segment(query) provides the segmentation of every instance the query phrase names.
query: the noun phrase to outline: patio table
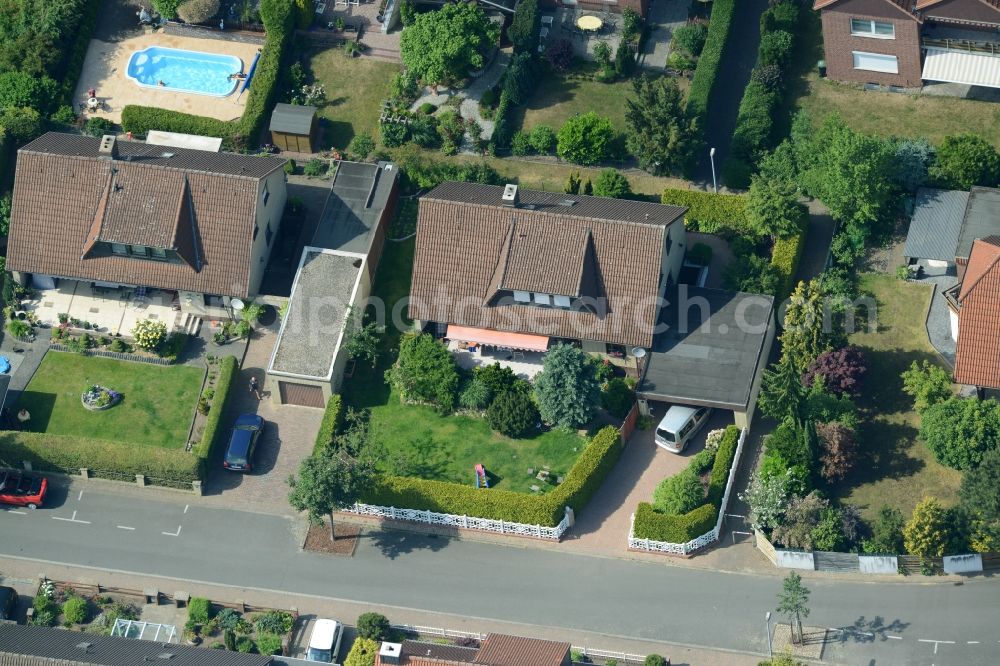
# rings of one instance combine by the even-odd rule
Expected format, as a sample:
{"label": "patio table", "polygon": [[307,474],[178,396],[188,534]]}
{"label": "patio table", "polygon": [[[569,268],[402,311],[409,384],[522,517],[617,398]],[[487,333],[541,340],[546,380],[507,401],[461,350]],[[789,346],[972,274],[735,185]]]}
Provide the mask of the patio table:
{"label": "patio table", "polygon": [[585,31],[592,32],[599,31],[603,25],[602,19],[597,16],[591,15],[584,15],[579,18],[576,23],[579,28]]}

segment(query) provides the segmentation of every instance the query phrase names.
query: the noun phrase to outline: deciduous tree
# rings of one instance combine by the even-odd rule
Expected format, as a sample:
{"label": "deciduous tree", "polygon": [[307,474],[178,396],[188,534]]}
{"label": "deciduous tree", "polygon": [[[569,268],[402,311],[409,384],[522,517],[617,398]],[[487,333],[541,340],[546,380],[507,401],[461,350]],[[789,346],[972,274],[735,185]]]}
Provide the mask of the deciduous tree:
{"label": "deciduous tree", "polygon": [[800,643],[802,639],[802,618],[809,616],[810,610],[808,605],[810,590],[803,585],[800,577],[794,570],[784,579],[782,591],[779,595],[779,600],[777,611],[784,614],[788,617],[790,627],[793,627],[793,642]]}
{"label": "deciduous tree", "polygon": [[945,400],[953,395],[951,375],[943,368],[924,359],[920,365],[915,361],[911,364],[910,368],[902,373],[903,391],[914,398],[914,407],[916,411],[922,412],[929,407]]}
{"label": "deciduous tree", "polygon": [[816,429],[820,450],[819,463],[819,473],[826,480],[832,482],[843,479],[854,467],[857,461],[857,445],[853,430],[840,423],[816,423]]}
{"label": "deciduous tree", "polygon": [[748,227],[759,236],[769,236],[773,239],[785,238],[800,232],[806,222],[807,208],[799,202],[795,185],[788,181],[770,179],[757,175],[752,178],[747,200],[747,217]]}
{"label": "deciduous tree", "polygon": [[915,508],[910,520],[903,529],[903,535],[904,547],[908,553],[924,558],[940,557],[944,555],[950,537],[948,525],[948,512],[934,497],[925,497]]}
{"label": "deciduous tree", "polygon": [[445,413],[453,408],[459,381],[458,371],[453,357],[446,347],[428,334],[413,335],[409,334],[403,337],[400,344],[399,358],[394,366],[386,371],[385,379],[397,389],[403,398],[429,402]]}
{"label": "deciduous tree", "polygon": [[823,378],[825,389],[838,396],[845,395],[856,395],[860,389],[860,383],[869,368],[863,352],[857,347],[849,346],[821,353],[808,367],[802,378],[803,384],[811,387],[818,376]]}
{"label": "deciduous tree", "polygon": [[486,63],[485,54],[497,44],[500,28],[488,19],[482,8],[478,4],[466,3],[447,3],[439,10],[418,14],[411,25],[403,31],[400,44],[402,59],[407,68],[429,84],[440,84],[464,78],[470,70],[481,69]]}
{"label": "deciduous tree", "polygon": [[326,515],[330,515],[330,541],[335,540],[333,512],[353,505],[359,498],[363,490],[371,485],[376,476],[374,464],[370,461],[354,459],[343,453],[328,452],[305,458],[301,463],[298,477],[290,476],[288,482],[292,489],[288,499],[293,508],[307,512],[310,522],[321,526]]}
{"label": "deciduous tree", "polygon": [[557,152],[560,157],[568,161],[583,165],[597,164],[607,158],[615,132],[610,120],[591,111],[581,115],[576,115],[566,120],[557,133]]}
{"label": "deciduous tree", "polygon": [[635,97],[626,99],[626,144],[628,149],[637,159],[643,169],[657,175],[681,171],[689,166],[700,143],[696,118],[687,112],[684,97],[674,79],[667,77],[652,77],[645,75],[633,79],[633,90]]}
{"label": "deciduous tree", "polygon": [[969,133],[945,137],[938,147],[936,163],[930,169],[930,177],[943,187],[966,190],[975,185],[994,187],[1000,184],[1000,154],[988,141],[977,135]]}
{"label": "deciduous tree", "polygon": [[922,414],[920,436],[940,463],[958,470],[971,470],[979,465],[985,453],[1000,446],[1000,405],[994,400],[980,400],[976,398],[963,398],[953,397],[927,408]]}

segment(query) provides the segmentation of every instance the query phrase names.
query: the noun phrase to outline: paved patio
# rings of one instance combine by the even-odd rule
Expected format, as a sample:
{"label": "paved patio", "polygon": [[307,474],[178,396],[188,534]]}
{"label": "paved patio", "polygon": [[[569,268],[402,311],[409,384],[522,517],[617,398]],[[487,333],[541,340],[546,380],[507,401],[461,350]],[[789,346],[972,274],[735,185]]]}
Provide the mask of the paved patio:
{"label": "paved patio", "polygon": [[[341,17],[346,24],[361,27],[360,40],[366,47],[366,55],[386,60],[399,61],[401,28],[397,26],[392,32],[382,33],[382,24],[377,21],[379,2],[368,0],[354,4],[349,4],[345,1],[323,0],[316,7],[317,15],[314,25],[310,32],[326,31],[328,24]],[[348,39],[354,39],[359,34],[355,32],[335,33],[330,31],[330,36],[334,35]]]}
{"label": "paved patio", "polygon": [[687,21],[690,3],[685,0],[660,0],[650,5],[647,20],[648,32],[639,61],[641,66],[647,69],[663,72],[666,68],[666,60],[669,54],[673,33],[677,28],[683,26]]}
{"label": "paved patio", "polygon": [[453,340],[448,342],[448,348],[453,354],[458,365],[462,368],[468,370],[497,363],[504,367],[510,367],[515,375],[523,379],[532,380],[542,369],[542,361],[544,354],[540,352],[513,350],[505,350],[489,347],[477,346],[473,352],[459,347],[459,342]]}
{"label": "paved patio", "polygon": [[[543,35],[548,27],[548,32],[543,40],[543,44],[550,44],[555,40],[564,39],[568,40],[573,44],[576,55],[586,60],[594,61],[594,48],[598,42],[606,42],[611,49],[612,54],[616,53],[621,39],[621,27],[622,19],[620,14],[581,10],[577,8],[561,8],[548,15],[554,17],[550,26],[543,25]],[[597,16],[602,22],[602,29],[597,32],[583,32],[577,26],[577,20],[583,16]]]}
{"label": "paved patio", "polygon": [[59,324],[59,314],[66,312],[69,316],[95,325],[100,332],[114,334],[119,333],[128,334],[138,320],[151,319],[165,323],[169,331],[177,327],[181,313],[172,308],[172,295],[158,290],[150,290],[145,297],[137,298],[132,290],[113,289],[95,290],[91,283],[63,279],[56,289],[38,290],[27,309],[35,313],[40,322],[54,326]]}
{"label": "paved patio", "polygon": [[950,310],[942,292],[954,286],[958,281],[956,270],[953,265],[947,268],[930,268],[925,261],[919,261],[924,267],[924,274],[922,278],[912,280],[915,282],[932,285],[934,289],[934,294],[926,322],[926,326],[928,337],[932,344],[952,368],[955,363],[956,342],[951,334]]}
{"label": "paved patio", "polygon": [[176,35],[168,35],[158,31],[149,31],[114,42],[91,40],[73,98],[75,110],[87,102],[87,89],[94,88],[101,103],[101,110],[86,113],[87,117],[102,117],[119,124],[123,107],[129,104],[150,106],[224,120],[236,119],[242,115],[248,95],[235,92],[225,98],[140,87],[126,75],[129,59],[133,52],[153,46],[236,56],[243,61],[245,69],[249,68],[259,47],[257,45],[230,41],[202,39]]}

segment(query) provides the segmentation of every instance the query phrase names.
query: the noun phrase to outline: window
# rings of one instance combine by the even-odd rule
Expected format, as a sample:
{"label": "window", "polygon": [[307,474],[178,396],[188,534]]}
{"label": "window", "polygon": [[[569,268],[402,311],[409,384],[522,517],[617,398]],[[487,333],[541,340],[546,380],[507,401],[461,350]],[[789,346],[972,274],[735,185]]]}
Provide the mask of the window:
{"label": "window", "polygon": [[126,245],[118,243],[111,243],[111,250],[113,254],[120,255],[128,255],[128,248]]}
{"label": "window", "polygon": [[556,307],[565,308],[571,308],[571,300],[568,296],[555,295],[553,298]]}
{"label": "window", "polygon": [[268,246],[270,246],[271,242],[273,238],[273,232],[271,228],[270,223],[268,223],[265,230],[265,239]]}
{"label": "window", "polygon": [[514,301],[518,303],[531,303],[531,297],[530,292],[524,291],[514,291],[513,294]]}
{"label": "window", "polygon": [[880,54],[860,52],[853,52],[853,65],[855,69],[894,74],[898,74],[898,62],[896,56]]}
{"label": "window", "polygon": [[534,301],[536,305],[543,305],[547,306],[551,304],[550,295],[546,293],[539,293],[537,292],[533,294]]}
{"label": "window", "polygon": [[160,248],[150,248],[151,258],[159,260],[166,260],[167,256],[165,250]]}
{"label": "window", "polygon": [[263,190],[262,197],[263,204],[266,205],[269,199],[269,192],[266,185],[265,185]]}
{"label": "window", "polygon": [[146,246],[138,245],[130,245],[129,247],[130,251],[133,256],[144,257],[148,256],[148,249]]}
{"label": "window", "polygon": [[894,26],[892,23],[866,19],[851,19],[851,34],[855,36],[871,37],[885,39],[894,39]]}

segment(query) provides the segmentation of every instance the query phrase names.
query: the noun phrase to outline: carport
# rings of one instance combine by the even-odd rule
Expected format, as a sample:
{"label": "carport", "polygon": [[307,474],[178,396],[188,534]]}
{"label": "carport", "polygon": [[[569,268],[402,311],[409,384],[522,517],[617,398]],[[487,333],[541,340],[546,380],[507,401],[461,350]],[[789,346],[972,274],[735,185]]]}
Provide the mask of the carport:
{"label": "carport", "polygon": [[731,410],[738,427],[750,427],[761,378],[774,339],[775,325],[773,297],[679,285],[668,291],[668,304],[661,308],[661,317],[653,347],[647,355],[637,393],[641,405],[648,414],[648,400]]}

